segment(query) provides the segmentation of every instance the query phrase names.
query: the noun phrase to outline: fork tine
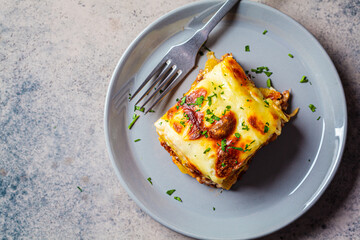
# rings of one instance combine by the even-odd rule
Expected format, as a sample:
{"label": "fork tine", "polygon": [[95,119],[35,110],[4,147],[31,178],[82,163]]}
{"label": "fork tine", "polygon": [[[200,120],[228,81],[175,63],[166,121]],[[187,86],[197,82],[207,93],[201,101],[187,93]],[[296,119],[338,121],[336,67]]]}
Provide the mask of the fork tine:
{"label": "fork tine", "polygon": [[159,63],[152,71],[144,81],[135,92],[131,97],[129,101],[131,101],[144,87],[150,80],[154,75],[156,73],[160,70],[163,65],[167,63],[168,60],[165,58],[163,58]]}
{"label": "fork tine", "polygon": [[179,82],[182,78],[181,76],[183,72],[180,70],[179,69],[176,73],[176,75],[172,80],[171,82],[165,89],[154,103],[149,107],[145,113],[146,114],[150,111],[151,111],[153,107],[163,99],[168,93],[170,91],[174,88],[172,87],[175,86],[177,82]]}
{"label": "fork tine", "polygon": [[171,66],[171,60],[169,60],[164,64],[166,64],[165,66],[160,73],[156,78],[155,80],[145,93],[141,96],[135,104],[136,105],[146,96],[148,95],[151,90],[155,87],[155,85],[163,81],[160,81],[165,75],[169,70]]}
{"label": "fork tine", "polygon": [[141,107],[141,108],[145,107],[146,104],[161,90],[167,82],[171,80],[175,75],[176,73],[177,75],[177,67],[178,66],[174,65],[172,66],[172,70],[170,70],[170,72],[162,82],[162,84],[153,92],[151,96],[147,98],[145,102]]}

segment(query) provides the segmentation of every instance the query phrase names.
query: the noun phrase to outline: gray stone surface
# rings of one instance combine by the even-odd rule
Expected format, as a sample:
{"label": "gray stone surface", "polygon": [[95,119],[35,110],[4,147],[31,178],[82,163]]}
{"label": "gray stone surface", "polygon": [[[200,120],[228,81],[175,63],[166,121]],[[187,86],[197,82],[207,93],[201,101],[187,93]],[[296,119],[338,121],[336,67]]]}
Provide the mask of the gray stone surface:
{"label": "gray stone surface", "polygon": [[[121,55],[134,38],[149,24],[166,13],[193,0],[162,0],[104,1],[86,0],[40,1],[0,0],[0,203],[0,236],[4,239],[30,238],[37,239],[188,239],[164,227],[145,214],[129,197],[120,184],[111,166],[106,149],[103,130],[103,112],[106,93],[111,74]],[[345,91],[349,113],[349,128],[346,147],[339,170],[326,192],[310,210],[296,221],[264,239],[360,239],[360,178],[359,155],[360,137],[360,2],[356,0],[319,1],[305,0],[264,0],[260,2],[278,9],[298,21],[318,39],[332,59],[340,75]]]}

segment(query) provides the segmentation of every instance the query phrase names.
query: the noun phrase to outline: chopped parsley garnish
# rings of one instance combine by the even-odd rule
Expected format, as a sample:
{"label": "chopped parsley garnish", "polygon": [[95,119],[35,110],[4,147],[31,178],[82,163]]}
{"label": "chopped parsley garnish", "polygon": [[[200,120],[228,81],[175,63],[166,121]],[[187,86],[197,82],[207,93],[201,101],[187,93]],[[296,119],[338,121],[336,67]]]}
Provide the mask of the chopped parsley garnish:
{"label": "chopped parsley garnish", "polygon": [[217,121],[219,121],[221,119],[215,115],[212,115],[211,118]]}
{"label": "chopped parsley garnish", "polygon": [[215,211],[215,207],[213,207],[213,211]]}
{"label": "chopped parsley garnish", "polygon": [[248,131],[249,129],[249,128],[245,123],[245,121],[243,121],[242,124],[242,130],[244,130]]}
{"label": "chopped parsley garnish", "polygon": [[224,167],[227,165],[224,163],[221,164],[223,168]]}
{"label": "chopped parsley garnish", "polygon": [[263,31],[263,35],[265,35],[268,31],[266,29]]}
{"label": "chopped parsley garnish", "polygon": [[270,77],[272,74],[272,72],[265,71],[264,73],[265,73],[267,77]]}
{"label": "chopped parsley garnish", "polygon": [[129,96],[128,98],[130,101],[131,97],[131,93],[129,93]]}
{"label": "chopped parsley garnish", "polygon": [[83,191],[78,185],[77,187],[80,192],[84,192]]}
{"label": "chopped parsley garnish", "polygon": [[221,90],[223,88],[221,87],[225,84],[222,84],[218,86]]}
{"label": "chopped parsley garnish", "polygon": [[223,111],[222,115],[224,116],[228,110],[229,112],[231,108],[231,106],[227,105],[225,110]]}
{"label": "chopped parsley garnish", "polygon": [[269,102],[266,100],[264,100],[265,104],[265,107],[269,107]]}
{"label": "chopped parsley garnish", "polygon": [[207,139],[208,137],[207,130],[200,132],[202,136],[203,134]]}
{"label": "chopped parsley garnish", "polygon": [[180,197],[176,196],[175,195],[174,199],[180,202],[182,202],[182,199]]}
{"label": "chopped parsley garnish", "polygon": [[133,119],[131,123],[129,124],[128,129],[131,129],[132,128],[134,124],[140,116],[141,115],[134,114],[133,117]]}
{"label": "chopped parsley garnish", "polygon": [[266,124],[264,127],[264,133],[267,133],[269,130],[269,126],[268,128],[269,123],[267,121]]}
{"label": "chopped parsley garnish", "polygon": [[212,100],[210,96],[207,97],[208,101],[208,105],[211,106],[212,104]]}
{"label": "chopped parsley garnish", "polygon": [[213,119],[206,117],[205,116],[205,120],[211,124],[214,123],[214,119]]}
{"label": "chopped parsley garnish", "polygon": [[180,121],[179,123],[184,127],[186,126],[184,121]]}
{"label": "chopped parsley garnish", "polygon": [[206,114],[210,115],[213,114],[213,111],[209,110],[211,109],[207,109],[206,112]]}
{"label": "chopped parsley garnish", "polygon": [[177,111],[178,110],[180,106],[178,104],[176,107]]}
{"label": "chopped parsley garnish", "polygon": [[240,138],[240,134],[239,133],[235,133],[235,137]]}
{"label": "chopped parsley garnish", "polygon": [[180,106],[181,105],[185,104],[186,100],[186,96],[184,96],[181,100]]}
{"label": "chopped parsley garnish", "polygon": [[312,112],[315,112],[316,111],[316,107],[312,104],[310,104],[309,107]]}
{"label": "chopped parsley garnish", "polygon": [[321,116],[320,116],[316,119],[319,120],[320,120]]}
{"label": "chopped parsley garnish", "polygon": [[258,67],[255,69],[251,69],[251,71],[257,74],[259,74],[265,72],[265,74],[270,74],[269,77],[272,73],[273,72],[268,72],[269,70],[269,68],[265,66],[260,66],[262,67]]}
{"label": "chopped parsley garnish", "polygon": [[308,81],[307,77],[306,76],[302,76],[301,81],[300,79],[300,83],[307,83]]}
{"label": "chopped parsley garnish", "polygon": [[170,196],[177,190],[174,189],[170,189],[172,190],[168,190],[166,193]]}
{"label": "chopped parsley garnish", "polygon": [[209,148],[206,149],[203,153],[205,154],[211,150],[210,146]]}
{"label": "chopped parsley garnish", "polygon": [[250,46],[248,45],[245,46],[245,51],[248,52],[250,52]]}
{"label": "chopped parsley garnish", "polygon": [[240,109],[244,110],[243,106],[242,108],[241,106]]}
{"label": "chopped parsley garnish", "polygon": [[154,113],[155,111],[151,109],[149,112]]}
{"label": "chopped parsley garnish", "polygon": [[267,86],[269,89],[272,85],[271,84],[271,79],[269,79],[271,78],[267,79]]}
{"label": "chopped parsley garnish", "polygon": [[204,49],[205,49],[210,52],[212,52],[207,46],[203,45]]}
{"label": "chopped parsley garnish", "polygon": [[226,143],[226,139],[223,139],[221,142],[221,147],[222,151],[225,151],[226,149],[226,145],[227,147]]}
{"label": "chopped parsley garnish", "polygon": [[134,142],[138,142],[142,140],[141,139],[138,139],[134,140]]}
{"label": "chopped parsley garnish", "polygon": [[145,108],[144,107],[140,107],[135,105],[134,107],[134,111],[138,110],[142,112],[146,111],[145,110]]}
{"label": "chopped parsley garnish", "polygon": [[197,98],[195,102],[196,103],[188,104],[189,105],[196,105],[200,107],[201,107],[201,103],[202,104],[204,100],[204,96],[201,96]]}
{"label": "chopped parsley garnish", "polygon": [[290,53],[287,55],[291,58],[294,58],[294,56]]}
{"label": "chopped parsley garnish", "polygon": [[229,148],[241,151],[245,152],[245,150],[243,148],[239,147],[229,147]]}
{"label": "chopped parsley garnish", "polygon": [[148,177],[147,179],[151,185],[153,185],[151,177]]}

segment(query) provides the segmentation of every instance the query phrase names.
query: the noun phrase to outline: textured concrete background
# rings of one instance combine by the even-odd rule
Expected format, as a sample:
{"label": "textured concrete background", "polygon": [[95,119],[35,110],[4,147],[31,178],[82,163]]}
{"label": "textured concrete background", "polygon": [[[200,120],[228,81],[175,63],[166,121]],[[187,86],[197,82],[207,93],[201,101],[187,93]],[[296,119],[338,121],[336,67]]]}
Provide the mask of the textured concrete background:
{"label": "textured concrete background", "polygon": [[[0,236],[4,239],[30,238],[39,239],[188,239],[164,227],[152,219],[136,206],[121,186],[108,159],[103,132],[103,112],[106,93],[111,74],[123,52],[135,37],[148,25],[162,15],[194,0],[132,0],[107,0],[103,1],[87,0],[40,1],[0,0],[0,198]],[[266,238],[267,239],[360,239],[360,169],[359,165],[360,121],[360,2],[356,0],[319,1],[307,0],[262,0],[261,2],[277,9],[292,17],[306,28],[319,40],[334,62],[342,80],[349,110],[349,130],[343,160],[336,176],[325,193],[310,211],[290,225]]]}

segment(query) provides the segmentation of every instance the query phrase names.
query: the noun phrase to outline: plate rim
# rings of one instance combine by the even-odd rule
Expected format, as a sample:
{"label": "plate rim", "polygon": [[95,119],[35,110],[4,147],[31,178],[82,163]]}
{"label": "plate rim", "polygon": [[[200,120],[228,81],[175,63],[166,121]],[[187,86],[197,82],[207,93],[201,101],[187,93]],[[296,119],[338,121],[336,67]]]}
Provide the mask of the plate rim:
{"label": "plate rim", "polygon": [[[205,236],[200,236],[190,233],[183,229],[181,229],[162,220],[160,216],[152,212],[147,208],[142,203],[129,188],[126,182],[121,175],[116,165],[115,159],[111,149],[109,134],[108,114],[111,106],[111,95],[122,68],[127,59],[133,50],[144,37],[157,25],[167,18],[177,13],[189,8],[211,3],[209,2],[218,3],[222,1],[216,0],[208,1],[206,0],[190,3],[175,9],[163,15],[144,28],[131,43],[126,49],[119,60],[112,74],[106,95],[104,111],[104,129],[107,152],[108,152],[111,163],[121,184],[134,202],[145,212],[155,220],[164,226],[179,233],[190,237],[201,238]],[[323,58],[324,56],[336,74],[335,77],[340,86],[340,95],[337,97],[342,99],[342,104],[345,114],[341,119],[344,127],[342,136],[343,140],[341,145],[339,145],[338,157],[336,157],[334,166],[329,177],[317,193],[312,194],[316,195],[313,201],[289,221],[286,224],[279,227],[274,227],[272,230],[262,234],[251,237],[256,238],[266,236],[283,228],[294,222],[315,205],[331,183],[338,169],[342,159],[346,144],[348,124],[348,115],[345,94],[340,77],[334,64],[327,52],[315,37],[303,26],[291,17],[280,11],[267,5],[261,3],[243,0],[239,3],[243,3],[253,5],[257,7],[263,8],[275,14],[285,18],[293,24],[294,24],[316,44],[318,49],[322,52]]]}

